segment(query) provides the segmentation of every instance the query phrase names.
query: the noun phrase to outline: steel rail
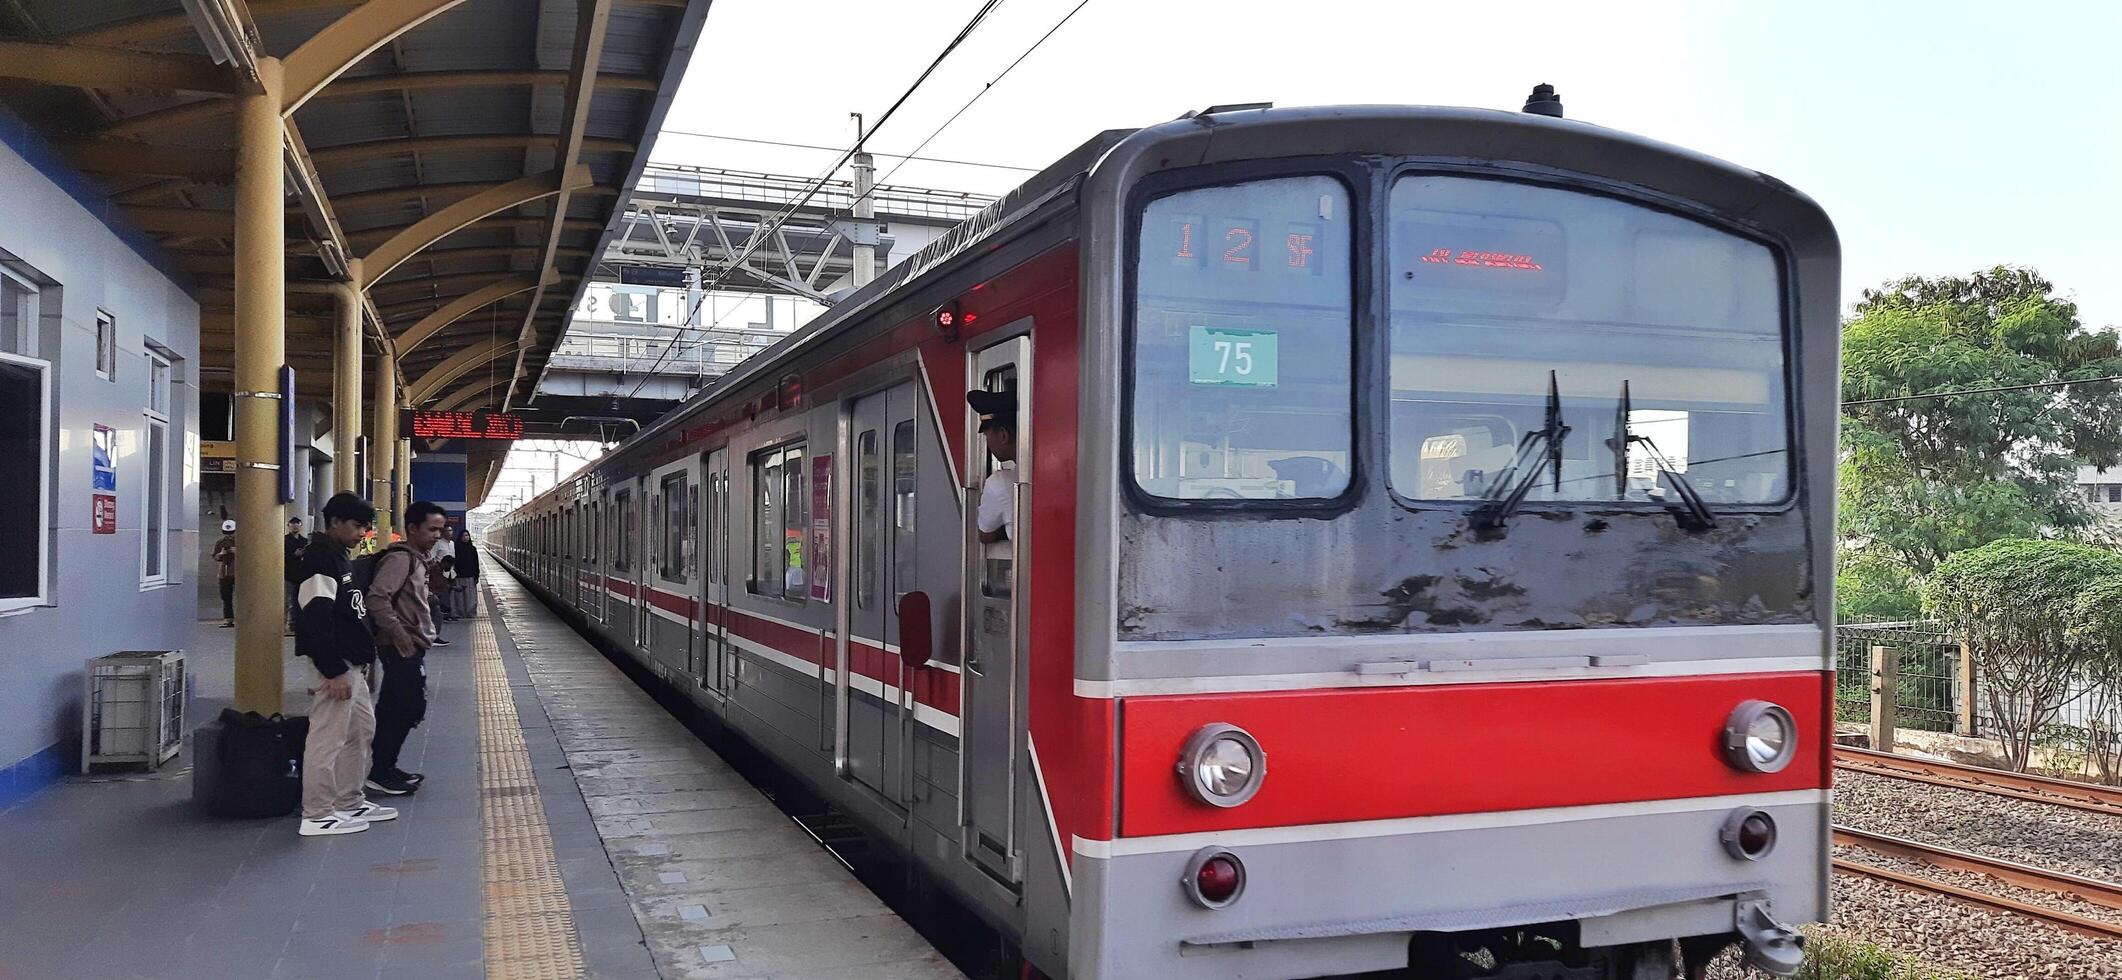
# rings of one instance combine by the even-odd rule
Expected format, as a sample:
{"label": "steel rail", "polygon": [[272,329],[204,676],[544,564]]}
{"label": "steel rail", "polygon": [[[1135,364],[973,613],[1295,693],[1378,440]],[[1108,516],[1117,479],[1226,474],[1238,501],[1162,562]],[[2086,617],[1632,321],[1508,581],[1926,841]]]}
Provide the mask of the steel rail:
{"label": "steel rail", "polygon": [[1985,856],[1915,840],[1875,833],[1838,825],[1833,828],[1833,839],[1836,844],[1856,847],[1945,869],[1982,874],[2013,885],[2044,891],[2122,911],[2122,884],[2032,866]]}
{"label": "steel rail", "polygon": [[2122,925],[2077,915],[2056,909],[1962,887],[1948,883],[1858,862],[1837,858],[1832,863],[1837,871],[1871,878],[1921,892],[1943,895],[1974,906],[2020,915],[2090,937],[2111,940],[2122,939]]}
{"label": "steel rail", "polygon": [[2040,802],[2114,816],[2122,816],[2122,790],[2066,780],[2003,771],[1929,759],[1920,759],[1840,745],[1834,749],[1835,769],[1885,776],[1940,786]]}

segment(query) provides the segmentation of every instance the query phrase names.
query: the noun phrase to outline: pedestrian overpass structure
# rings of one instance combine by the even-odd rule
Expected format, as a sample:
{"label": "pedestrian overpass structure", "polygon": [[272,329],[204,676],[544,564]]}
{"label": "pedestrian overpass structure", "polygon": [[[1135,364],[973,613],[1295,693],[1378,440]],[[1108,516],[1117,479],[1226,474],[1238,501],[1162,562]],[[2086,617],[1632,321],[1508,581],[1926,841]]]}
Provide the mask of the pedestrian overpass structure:
{"label": "pedestrian overpass structure", "polygon": [[[831,181],[737,170],[650,164],[626,198],[621,215],[527,405],[557,435],[604,439],[650,420],[798,326],[801,312],[831,305],[855,285],[866,251],[876,271],[898,263],[995,200],[972,192],[896,186],[869,187],[859,159],[852,179]],[[765,297],[766,303],[740,303],[745,297]]]}

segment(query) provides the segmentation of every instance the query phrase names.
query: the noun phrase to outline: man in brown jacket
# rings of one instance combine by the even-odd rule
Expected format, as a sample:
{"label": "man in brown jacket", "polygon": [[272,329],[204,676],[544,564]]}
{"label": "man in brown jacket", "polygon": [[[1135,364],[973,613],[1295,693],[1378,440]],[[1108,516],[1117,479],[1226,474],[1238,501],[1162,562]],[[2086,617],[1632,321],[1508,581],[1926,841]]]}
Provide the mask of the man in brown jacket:
{"label": "man in brown jacket", "polygon": [[375,559],[374,572],[366,592],[368,611],[376,626],[378,659],[385,664],[384,678],[376,703],[376,727],[367,790],[387,795],[405,795],[418,789],[424,775],[405,772],[397,766],[402,747],[411,730],[423,720],[426,708],[424,656],[438,636],[431,617],[427,570],[422,557],[434,544],[447,524],[444,510],[432,502],[422,501],[411,504],[403,513],[404,540],[396,543]]}

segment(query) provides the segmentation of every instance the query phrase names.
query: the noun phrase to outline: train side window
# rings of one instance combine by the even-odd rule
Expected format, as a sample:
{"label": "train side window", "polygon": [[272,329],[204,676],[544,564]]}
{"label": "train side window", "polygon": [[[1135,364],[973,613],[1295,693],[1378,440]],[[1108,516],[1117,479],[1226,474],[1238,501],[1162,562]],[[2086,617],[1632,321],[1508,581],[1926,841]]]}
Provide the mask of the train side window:
{"label": "train side window", "polygon": [[808,527],[808,501],[804,444],[796,443],[754,454],[750,461],[753,490],[754,543],[748,590],[755,594],[802,601],[808,593],[804,550]]}
{"label": "train side window", "polygon": [[895,425],[892,437],[893,508],[894,534],[892,557],[894,568],[892,579],[898,592],[909,591],[915,589],[918,548],[915,540],[918,480],[917,455],[915,422],[905,419]]}
{"label": "train side window", "polygon": [[1142,492],[1166,500],[1320,500],[1340,497],[1349,487],[1353,439],[1353,227],[1350,191],[1338,180],[1324,176],[1295,176],[1175,192],[1149,202],[1138,224],[1132,319],[1131,470]]}
{"label": "train side window", "polygon": [[615,523],[616,538],[612,552],[614,570],[623,573],[630,571],[630,553],[629,540],[632,528],[632,501],[630,492],[622,491],[616,496],[616,506],[619,511],[619,520]]}
{"label": "train side window", "polygon": [[882,479],[877,429],[862,431],[857,439],[857,511],[854,538],[855,604],[858,609],[869,610],[875,608],[878,573],[876,566],[880,556]]}
{"label": "train side window", "polygon": [[661,482],[659,501],[662,546],[659,561],[659,574],[663,579],[676,582],[684,579],[690,521],[686,475],[681,472],[665,476]]}

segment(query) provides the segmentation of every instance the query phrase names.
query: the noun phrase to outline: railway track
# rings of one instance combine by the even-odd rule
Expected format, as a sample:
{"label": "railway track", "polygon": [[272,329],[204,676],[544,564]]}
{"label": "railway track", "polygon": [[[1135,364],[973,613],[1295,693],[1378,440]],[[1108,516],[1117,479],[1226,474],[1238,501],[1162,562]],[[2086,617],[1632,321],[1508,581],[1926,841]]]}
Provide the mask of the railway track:
{"label": "railway track", "polygon": [[[1979,873],[2013,885],[2042,891],[2122,911],[2122,885],[1973,854],[1916,841],[1839,826],[1833,827],[1833,842],[1948,870]],[[1832,864],[1840,872],[1864,876],[1914,890],[1946,896],[1971,905],[2032,918],[2063,929],[2101,939],[2122,940],[2122,925],[1922,876],[1838,857]]]}
{"label": "railway track", "polygon": [[1834,750],[1834,767],[1839,770],[1891,777],[1934,785],[2023,799],[2113,816],[2122,816],[2122,790],[2051,778],[2007,772],[1934,760],[1913,758],[1859,748],[1838,746]]}

